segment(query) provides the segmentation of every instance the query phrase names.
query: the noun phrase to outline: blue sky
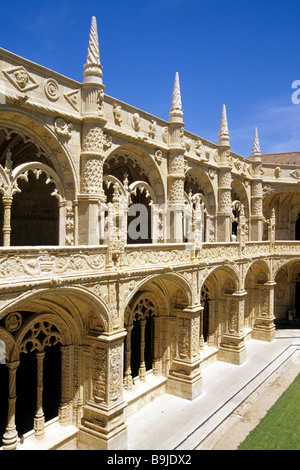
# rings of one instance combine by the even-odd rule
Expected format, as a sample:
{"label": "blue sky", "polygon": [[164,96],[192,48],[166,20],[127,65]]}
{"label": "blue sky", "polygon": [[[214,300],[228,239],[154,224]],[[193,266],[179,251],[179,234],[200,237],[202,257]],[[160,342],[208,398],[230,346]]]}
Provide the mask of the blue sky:
{"label": "blue sky", "polygon": [[251,152],[254,133],[254,127],[258,127],[261,149],[265,153],[300,151],[300,105],[292,104],[292,83],[300,78],[300,31],[299,27],[300,9],[300,0],[109,0],[35,1],[2,1],[0,20],[0,47],[8,50],[81,82],[86,57],[91,17],[97,18],[103,78],[107,94],[167,120],[170,106],[175,71],[179,71],[185,125],[186,129],[213,142],[217,143],[222,106],[226,103],[232,151],[247,157]]}

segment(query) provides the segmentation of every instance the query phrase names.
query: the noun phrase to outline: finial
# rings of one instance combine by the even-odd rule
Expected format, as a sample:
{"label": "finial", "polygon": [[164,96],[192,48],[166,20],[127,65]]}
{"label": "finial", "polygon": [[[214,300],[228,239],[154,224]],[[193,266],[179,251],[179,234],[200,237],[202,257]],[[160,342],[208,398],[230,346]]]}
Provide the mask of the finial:
{"label": "finial", "polygon": [[221,122],[219,134],[219,140],[218,145],[221,146],[230,146],[229,139],[229,135],[227,118],[226,107],[227,106],[223,105],[222,112]]}
{"label": "finial", "polygon": [[252,157],[257,160],[258,158],[260,161],[261,157],[261,152],[259,140],[257,127],[256,126],[255,131],[253,146],[252,153]]}
{"label": "finial", "polygon": [[88,49],[87,57],[87,61],[84,67],[84,82],[94,82],[102,84],[102,68],[100,60],[99,44],[98,37],[96,17],[92,16]]}
{"label": "finial", "polygon": [[169,114],[169,121],[172,122],[182,122],[183,112],[182,108],[181,95],[180,89],[179,76],[178,72],[176,72],[175,77],[173,91],[172,97],[171,108]]}

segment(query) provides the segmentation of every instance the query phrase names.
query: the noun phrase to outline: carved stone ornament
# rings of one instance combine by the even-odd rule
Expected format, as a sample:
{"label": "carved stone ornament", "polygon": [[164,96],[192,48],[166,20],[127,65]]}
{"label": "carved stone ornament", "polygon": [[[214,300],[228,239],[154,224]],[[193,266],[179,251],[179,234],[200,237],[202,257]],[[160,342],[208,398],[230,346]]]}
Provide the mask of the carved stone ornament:
{"label": "carved stone ornament", "polygon": [[70,138],[71,136],[72,123],[68,123],[63,120],[64,119],[58,118],[57,118],[54,123],[54,128],[56,133],[61,136]]}
{"label": "carved stone ornament", "polygon": [[65,96],[64,97],[71,106],[77,111],[79,111],[79,90],[76,90],[63,95]]}
{"label": "carved stone ornament", "polygon": [[159,148],[155,153],[155,159],[156,163],[160,165],[162,162],[162,152]]}
{"label": "carved stone ornament", "polygon": [[140,115],[138,113],[134,113],[132,117],[132,126],[135,131],[139,131],[140,129]]}
{"label": "carved stone ornament", "polygon": [[281,174],[282,171],[280,167],[276,167],[274,171],[275,177],[278,178],[282,175]]}
{"label": "carved stone ornament", "polygon": [[58,83],[53,79],[48,79],[45,83],[44,88],[47,98],[53,101],[57,101],[59,97],[60,96]]}
{"label": "carved stone ornament", "polygon": [[20,328],[22,324],[22,316],[19,312],[15,312],[8,315],[5,320],[5,325],[7,329],[11,332],[17,331]]}
{"label": "carved stone ornament", "polygon": [[296,171],[291,172],[291,176],[292,176],[298,180],[300,179],[300,170],[298,169],[294,170]]}
{"label": "carved stone ornament", "polygon": [[197,156],[200,156],[201,154],[202,149],[203,145],[200,139],[196,141],[195,146],[195,152]]}
{"label": "carved stone ornament", "polygon": [[121,106],[116,104],[113,105],[113,109],[114,119],[116,124],[120,124],[122,123],[121,110]]}
{"label": "carved stone ornament", "polygon": [[8,79],[19,91],[23,92],[27,92],[36,88],[39,86],[25,68],[21,66],[8,70],[2,72]]}
{"label": "carved stone ornament", "polygon": [[153,138],[155,137],[156,130],[157,124],[155,120],[151,120],[151,122],[149,124],[149,130],[148,132],[150,137]]}

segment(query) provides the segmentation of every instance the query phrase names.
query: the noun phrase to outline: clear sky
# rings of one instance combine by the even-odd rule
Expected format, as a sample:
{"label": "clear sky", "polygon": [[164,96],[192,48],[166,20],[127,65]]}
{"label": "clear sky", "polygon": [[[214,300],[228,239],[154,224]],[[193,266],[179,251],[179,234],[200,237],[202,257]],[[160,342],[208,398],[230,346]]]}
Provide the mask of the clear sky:
{"label": "clear sky", "polygon": [[251,153],[254,130],[257,125],[262,153],[269,153],[291,151],[300,151],[300,105],[292,103],[292,83],[300,78],[300,0],[89,0],[62,0],[58,1],[16,0],[8,1],[2,0],[0,12],[0,47],[19,55],[81,82],[83,77],[83,68],[86,58],[91,16],[97,18],[103,78],[106,93],[163,119],[168,120],[175,71],[179,72],[185,126],[187,130],[213,142],[217,143],[222,106],[226,103],[232,151],[247,157]]}

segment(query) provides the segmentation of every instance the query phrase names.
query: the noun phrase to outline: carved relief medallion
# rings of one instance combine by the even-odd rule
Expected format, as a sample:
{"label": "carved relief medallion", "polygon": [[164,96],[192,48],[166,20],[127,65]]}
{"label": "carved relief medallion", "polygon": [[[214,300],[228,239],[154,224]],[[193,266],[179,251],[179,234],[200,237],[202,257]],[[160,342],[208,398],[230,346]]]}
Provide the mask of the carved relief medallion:
{"label": "carved relief medallion", "polygon": [[53,79],[48,79],[45,83],[44,87],[45,93],[48,99],[54,101],[58,100],[60,94],[59,93],[59,87],[57,82]]}

